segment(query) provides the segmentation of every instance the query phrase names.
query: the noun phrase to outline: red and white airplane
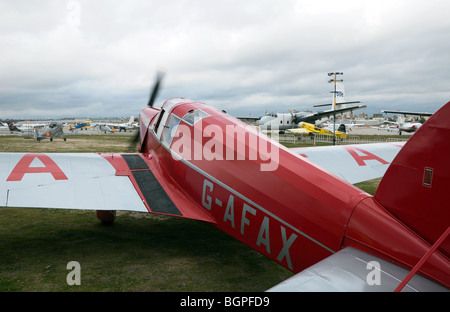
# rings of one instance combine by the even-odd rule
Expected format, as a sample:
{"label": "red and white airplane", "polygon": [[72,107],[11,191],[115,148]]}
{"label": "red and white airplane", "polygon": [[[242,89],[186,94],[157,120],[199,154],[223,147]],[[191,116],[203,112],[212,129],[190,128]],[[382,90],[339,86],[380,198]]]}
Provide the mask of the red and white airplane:
{"label": "red and white airplane", "polygon": [[[0,205],[7,207],[35,207],[97,210],[97,217],[105,223],[113,222],[116,210],[131,210],[189,218],[210,223],[297,274],[273,288],[269,291],[448,291],[450,284],[450,228],[450,207],[448,198],[450,170],[448,138],[450,134],[450,102],[445,105],[404,145],[388,144],[359,145],[289,150],[249,127],[244,123],[208,105],[181,98],[168,99],[160,108],[153,107],[159,84],[159,77],[147,106],[140,114],[140,153],[87,154],[53,153],[46,154],[0,153]],[[384,175],[374,197],[356,187],[351,183]]]}

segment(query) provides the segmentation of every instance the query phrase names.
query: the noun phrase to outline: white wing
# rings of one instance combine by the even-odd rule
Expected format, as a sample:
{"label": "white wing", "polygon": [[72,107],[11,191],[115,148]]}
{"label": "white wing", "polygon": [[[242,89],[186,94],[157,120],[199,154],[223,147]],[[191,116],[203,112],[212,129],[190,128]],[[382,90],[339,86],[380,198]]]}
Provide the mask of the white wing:
{"label": "white wing", "polygon": [[382,177],[390,164],[403,146],[404,142],[399,143],[381,143],[369,144],[347,145],[323,146],[319,147],[291,148],[291,151],[312,162],[347,181],[352,184],[377,178]]}
{"label": "white wing", "polygon": [[[0,153],[0,206],[13,207],[58,208],[97,210],[126,210],[147,212],[147,209],[127,176],[116,176],[116,170],[106,159],[97,154],[58,153],[47,154]],[[65,176],[58,176],[61,172]]]}
{"label": "white wing", "polygon": [[161,174],[161,169],[155,161],[149,165],[150,161],[140,154],[106,154],[84,153],[50,153],[46,154],[0,153],[0,207],[58,208],[71,209],[100,210],[122,210],[157,213],[211,222],[216,221],[196,203],[192,201],[188,194],[167,177]]}
{"label": "white wing", "polygon": [[[351,247],[347,247],[275,286],[267,290],[270,292],[339,292],[390,292],[394,291],[407,275],[409,271],[390,262]],[[401,291],[408,292],[445,292],[450,290],[435,283],[430,280],[418,275],[414,275]]]}

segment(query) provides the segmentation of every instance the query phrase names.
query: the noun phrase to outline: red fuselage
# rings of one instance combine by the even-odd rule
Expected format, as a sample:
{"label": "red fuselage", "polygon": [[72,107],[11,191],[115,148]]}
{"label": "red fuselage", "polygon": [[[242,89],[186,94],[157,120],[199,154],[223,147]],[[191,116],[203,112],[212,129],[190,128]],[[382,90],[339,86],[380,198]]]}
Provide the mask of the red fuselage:
{"label": "red fuselage", "polygon": [[[374,200],[372,196],[297,155],[260,133],[250,130],[249,126],[208,105],[181,99],[173,99],[166,102],[161,109],[147,108],[140,113],[141,151],[150,163],[156,161],[161,169],[161,173],[185,198],[211,216],[217,227],[294,272],[298,272],[347,246],[352,246],[410,268],[416,264],[429,248],[429,244],[396,219]],[[439,253],[435,253],[421,269],[422,274],[449,287],[449,261]]]}

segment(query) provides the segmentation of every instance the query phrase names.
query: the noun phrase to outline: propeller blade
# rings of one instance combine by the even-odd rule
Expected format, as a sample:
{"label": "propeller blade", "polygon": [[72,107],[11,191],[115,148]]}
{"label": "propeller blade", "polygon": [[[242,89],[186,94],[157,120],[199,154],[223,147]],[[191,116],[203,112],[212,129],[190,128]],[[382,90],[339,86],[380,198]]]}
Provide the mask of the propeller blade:
{"label": "propeller blade", "polygon": [[164,73],[160,71],[159,71],[157,75],[157,78],[155,84],[151,93],[149,101],[147,105],[149,106],[147,107],[153,107],[159,88],[161,81],[164,75]]}
{"label": "propeller blade", "polygon": [[[164,72],[160,71],[158,71],[156,81],[151,92],[149,100],[147,106],[149,107],[153,107],[155,99],[156,99],[160,86],[162,80],[164,76]],[[130,144],[129,149],[130,151],[134,151],[136,148],[136,143],[137,145],[140,141],[140,130],[138,130],[134,137],[130,140]]]}

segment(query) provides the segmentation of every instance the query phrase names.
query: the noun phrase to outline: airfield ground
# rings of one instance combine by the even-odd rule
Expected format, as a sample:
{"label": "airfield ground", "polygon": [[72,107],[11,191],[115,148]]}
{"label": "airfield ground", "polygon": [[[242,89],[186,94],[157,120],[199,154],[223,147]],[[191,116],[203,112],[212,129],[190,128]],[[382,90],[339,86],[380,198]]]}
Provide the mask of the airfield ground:
{"label": "airfield ground", "polygon": [[[216,291],[227,292],[264,291],[289,277],[292,273],[243,244],[210,225],[196,221],[150,214],[125,212],[119,213],[116,222],[110,227],[101,226],[93,211],[79,211],[71,210],[2,208],[0,219],[0,291],[50,291],[119,291]],[[52,142],[45,140],[40,143],[17,136],[0,136],[0,152],[129,152],[131,135],[69,135],[66,143],[58,137]],[[69,261],[77,261],[81,267],[81,285],[68,285],[66,279],[70,271],[66,268]],[[373,194],[378,184],[378,180],[360,186]]]}

